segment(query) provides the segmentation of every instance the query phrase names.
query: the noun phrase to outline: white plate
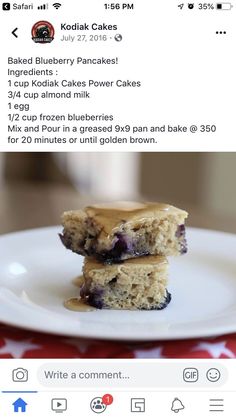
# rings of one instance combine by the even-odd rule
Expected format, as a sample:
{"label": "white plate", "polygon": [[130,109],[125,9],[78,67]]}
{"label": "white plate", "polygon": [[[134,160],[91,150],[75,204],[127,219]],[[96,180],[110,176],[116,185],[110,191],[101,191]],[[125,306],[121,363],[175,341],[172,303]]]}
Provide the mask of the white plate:
{"label": "white plate", "polygon": [[90,312],[73,312],[63,308],[63,300],[78,295],[78,288],[72,283],[73,279],[81,273],[83,258],[65,249],[58,238],[61,227],[50,227],[0,236],[0,321],[12,325],[41,332],[82,337],[122,340],[145,340],[191,338],[216,335],[236,331],[236,235],[206,230],[187,228],[187,235],[189,252],[184,256],[170,258],[170,279],[169,290],[172,294],[172,300],[168,307],[161,311],[129,311],[101,310]]}

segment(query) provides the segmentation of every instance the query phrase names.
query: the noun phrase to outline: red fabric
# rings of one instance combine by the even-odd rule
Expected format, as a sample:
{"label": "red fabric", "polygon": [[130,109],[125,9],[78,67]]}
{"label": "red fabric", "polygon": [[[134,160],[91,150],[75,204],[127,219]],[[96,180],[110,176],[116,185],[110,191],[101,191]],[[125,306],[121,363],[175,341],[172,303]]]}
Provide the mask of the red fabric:
{"label": "red fabric", "polygon": [[0,358],[216,358],[236,358],[236,334],[232,334],[219,337],[176,341],[136,342],[138,343],[101,341],[95,340],[89,340],[59,336],[55,336],[17,329],[4,325],[0,325]]}

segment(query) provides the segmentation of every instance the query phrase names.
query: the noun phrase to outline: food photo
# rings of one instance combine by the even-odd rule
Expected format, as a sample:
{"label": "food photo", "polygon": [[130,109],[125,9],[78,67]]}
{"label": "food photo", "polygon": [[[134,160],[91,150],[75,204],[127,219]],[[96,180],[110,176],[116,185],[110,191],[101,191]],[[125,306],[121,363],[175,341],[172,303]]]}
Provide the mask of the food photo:
{"label": "food photo", "polygon": [[[2,153],[0,160],[0,243],[1,260],[0,269],[0,357],[92,357],[194,358],[225,357],[234,358],[236,354],[236,199],[233,193],[234,187],[236,156],[226,153]],[[22,351],[14,349],[22,346]]]}

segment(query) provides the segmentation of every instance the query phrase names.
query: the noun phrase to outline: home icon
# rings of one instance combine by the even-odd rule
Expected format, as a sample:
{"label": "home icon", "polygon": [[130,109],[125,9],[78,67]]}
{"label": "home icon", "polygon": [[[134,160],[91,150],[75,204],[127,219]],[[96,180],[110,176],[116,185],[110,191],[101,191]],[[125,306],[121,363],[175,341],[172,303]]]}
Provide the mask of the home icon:
{"label": "home icon", "polygon": [[27,404],[22,398],[18,398],[12,405],[14,406],[14,412],[17,413],[22,412],[26,412],[26,408]]}

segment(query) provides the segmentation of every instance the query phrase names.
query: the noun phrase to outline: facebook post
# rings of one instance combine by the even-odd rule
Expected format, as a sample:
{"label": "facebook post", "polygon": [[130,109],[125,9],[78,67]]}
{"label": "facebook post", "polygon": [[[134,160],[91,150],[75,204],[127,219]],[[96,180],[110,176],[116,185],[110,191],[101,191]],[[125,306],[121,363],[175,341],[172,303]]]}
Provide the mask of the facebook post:
{"label": "facebook post", "polygon": [[169,0],[128,1],[68,0],[64,2],[0,2],[0,16],[2,32],[1,77],[0,206],[0,332],[1,401],[5,417],[15,417],[15,413],[24,413],[31,418],[49,418],[58,413],[69,418],[91,418],[99,414],[108,415],[113,419],[141,417],[152,419],[158,414],[167,419],[179,414],[190,418],[210,418],[217,412],[222,418],[231,419],[234,405],[236,342],[236,200],[235,195],[236,159],[234,106],[236,61],[234,55],[236,5],[230,1],[205,2]]}

